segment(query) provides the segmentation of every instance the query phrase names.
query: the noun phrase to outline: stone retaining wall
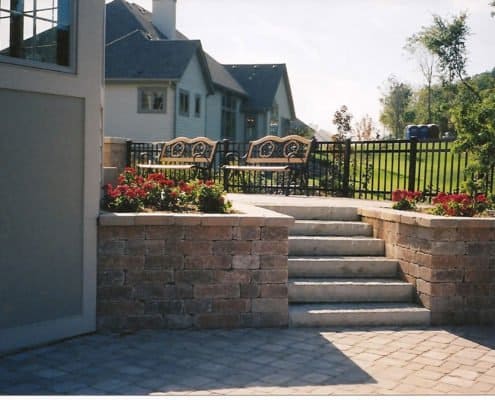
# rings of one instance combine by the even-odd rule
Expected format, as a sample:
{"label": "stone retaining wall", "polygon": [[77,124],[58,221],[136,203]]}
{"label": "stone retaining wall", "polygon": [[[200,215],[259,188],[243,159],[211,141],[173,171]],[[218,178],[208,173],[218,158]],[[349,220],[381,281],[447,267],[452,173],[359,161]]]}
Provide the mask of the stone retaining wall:
{"label": "stone retaining wall", "polygon": [[403,276],[411,283],[415,285],[419,299],[424,306],[431,310],[432,324],[463,324],[476,323],[491,324],[495,323],[495,220],[490,218],[460,218],[442,217],[419,213],[380,209],[359,209],[363,221],[373,225],[374,236],[386,240],[386,256],[398,259]]}
{"label": "stone retaining wall", "polygon": [[98,245],[99,249],[97,311],[98,328],[106,330],[123,331],[152,328],[190,328],[284,327],[288,325],[288,297],[287,280],[288,228],[293,222],[293,218],[251,206],[245,206],[244,214],[233,215],[135,214],[104,213],[100,216]]}

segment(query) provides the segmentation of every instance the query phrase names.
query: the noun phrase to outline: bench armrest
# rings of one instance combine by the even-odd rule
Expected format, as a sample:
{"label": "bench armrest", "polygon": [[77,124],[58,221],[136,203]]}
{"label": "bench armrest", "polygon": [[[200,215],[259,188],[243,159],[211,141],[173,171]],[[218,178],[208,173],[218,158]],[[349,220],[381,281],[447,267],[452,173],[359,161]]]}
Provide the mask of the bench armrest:
{"label": "bench armrest", "polygon": [[239,152],[235,151],[233,151],[231,152],[226,153],[225,158],[225,165],[230,164],[228,163],[236,161],[239,162],[242,160],[246,161],[247,155],[245,155],[241,156]]}

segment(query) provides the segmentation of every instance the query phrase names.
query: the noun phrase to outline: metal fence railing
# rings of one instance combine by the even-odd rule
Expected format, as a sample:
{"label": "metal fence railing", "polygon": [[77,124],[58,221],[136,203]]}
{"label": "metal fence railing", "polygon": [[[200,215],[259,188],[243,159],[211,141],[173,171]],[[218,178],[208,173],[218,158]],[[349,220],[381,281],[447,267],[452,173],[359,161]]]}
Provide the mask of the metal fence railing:
{"label": "metal fence railing", "polygon": [[[440,192],[454,193],[459,191],[462,183],[465,179],[465,168],[469,160],[468,153],[455,153],[451,151],[453,141],[437,140],[419,141],[414,140],[371,141],[316,142],[308,166],[309,173],[308,194],[315,196],[336,196],[369,199],[381,199],[390,200],[392,190],[403,189],[422,191],[428,199]],[[249,177],[249,186],[233,186],[233,191],[246,191],[250,193],[281,193],[280,180],[275,174],[264,173]],[[161,149],[161,143],[146,143],[128,142],[127,166],[135,166],[137,162],[145,160],[158,161]],[[246,153],[249,143],[224,140],[218,147],[211,178],[220,183],[224,182],[222,167],[227,153],[235,152],[241,156]],[[488,193],[494,193],[493,170],[489,180]],[[306,194],[302,190],[294,188],[291,193]]]}

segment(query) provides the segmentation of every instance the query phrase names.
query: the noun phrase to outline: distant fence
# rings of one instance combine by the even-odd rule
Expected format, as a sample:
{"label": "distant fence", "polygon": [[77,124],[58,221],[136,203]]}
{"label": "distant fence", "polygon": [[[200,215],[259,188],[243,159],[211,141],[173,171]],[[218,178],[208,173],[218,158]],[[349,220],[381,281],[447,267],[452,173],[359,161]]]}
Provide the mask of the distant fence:
{"label": "distant fence", "polygon": [[[396,189],[421,190],[428,199],[440,192],[454,193],[459,191],[461,184],[465,179],[465,168],[469,160],[468,153],[451,153],[452,140],[433,140],[421,141],[413,140],[370,141],[316,142],[309,164],[309,194],[315,196],[330,196],[351,197],[365,199],[391,199],[391,192]],[[233,190],[254,193],[282,193],[282,188],[274,175],[257,173],[249,177],[249,185],[233,186]],[[139,161],[151,160],[158,161],[161,149],[161,143],[141,143],[128,141],[127,146],[127,166],[135,166]],[[212,173],[213,180],[223,183],[223,172],[221,168],[227,153],[234,152],[244,155],[248,146],[248,142],[235,142],[225,139],[218,148]],[[488,192],[494,194],[493,169],[488,184]],[[299,194],[303,193],[294,189],[294,193]]]}

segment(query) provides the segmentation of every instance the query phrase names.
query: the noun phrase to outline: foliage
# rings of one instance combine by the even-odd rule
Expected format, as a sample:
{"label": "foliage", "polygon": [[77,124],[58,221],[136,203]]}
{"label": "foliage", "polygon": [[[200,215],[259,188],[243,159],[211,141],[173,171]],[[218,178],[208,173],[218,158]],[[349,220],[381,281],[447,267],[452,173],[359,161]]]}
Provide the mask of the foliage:
{"label": "foliage", "polygon": [[470,161],[466,169],[467,176],[469,177],[464,184],[463,189],[472,195],[481,192],[486,192],[491,170],[495,163],[495,89],[490,89],[480,93],[480,100],[472,99],[471,93],[464,91],[459,98],[456,105],[452,110],[452,116],[458,135],[454,150],[458,152],[470,152]]}
{"label": "foliage", "polygon": [[207,181],[203,184],[200,184],[197,189],[197,204],[200,211],[207,213],[224,213],[228,211],[231,207],[231,203],[225,200],[223,188],[219,185],[217,185],[212,181]]}
{"label": "foliage", "polygon": [[466,77],[467,54],[466,43],[467,39],[470,34],[470,29],[467,24],[467,13],[460,13],[460,15],[452,17],[450,21],[437,15],[433,15],[433,24],[428,27],[423,27],[421,31],[414,36],[416,42],[420,43],[432,53],[438,57],[438,67],[443,76],[444,80],[452,83],[455,79],[459,79],[467,89],[477,96],[477,93]]}
{"label": "foliage", "polygon": [[375,138],[379,138],[381,132],[377,128],[372,119],[369,115],[365,115],[359,122],[355,124],[354,129],[354,134],[358,140],[363,140],[367,141]]}
{"label": "foliage", "polygon": [[451,194],[440,193],[431,200],[435,207],[431,213],[437,215],[457,216],[464,217],[472,217],[480,214],[487,210],[490,206],[490,203],[484,194],[479,194],[475,196],[471,196],[467,193]]}
{"label": "foliage", "polygon": [[222,187],[212,181],[197,180],[189,182],[181,181],[177,183],[161,173],[152,173],[145,176],[137,174],[136,169],[126,168],[119,177],[118,184],[115,188],[110,184],[105,187],[105,193],[103,199],[103,208],[110,211],[121,212],[137,212],[149,209],[156,211],[171,211],[180,212],[197,210],[208,213],[227,213],[231,207],[231,203],[225,200],[225,194]]}
{"label": "foliage", "polygon": [[419,39],[417,35],[413,35],[407,39],[405,50],[417,59],[418,64],[426,83],[426,106],[427,111],[426,115],[422,120],[432,124],[433,119],[432,110],[432,96],[433,74],[436,62],[436,57]]}
{"label": "foliage", "polygon": [[417,202],[423,200],[423,193],[419,191],[414,191],[400,190],[398,189],[392,192],[392,199],[395,203],[392,205],[393,209],[402,210],[415,210]]}
{"label": "foliage", "polygon": [[337,126],[338,133],[335,138],[337,141],[341,141],[345,140],[347,136],[351,133],[352,130],[351,125],[351,121],[353,116],[345,105],[342,105],[340,109],[335,112],[332,122]]}
{"label": "foliage", "polygon": [[396,138],[402,138],[404,135],[404,131],[406,124],[414,120],[414,116],[407,109],[412,98],[413,92],[411,88],[408,84],[400,82],[393,76],[388,77],[388,86],[380,101],[383,107],[380,117],[380,122],[391,131]]}

